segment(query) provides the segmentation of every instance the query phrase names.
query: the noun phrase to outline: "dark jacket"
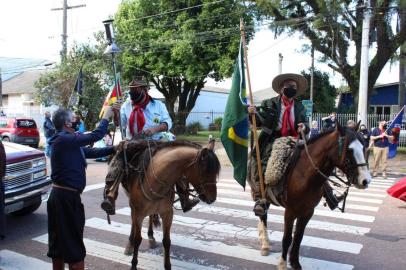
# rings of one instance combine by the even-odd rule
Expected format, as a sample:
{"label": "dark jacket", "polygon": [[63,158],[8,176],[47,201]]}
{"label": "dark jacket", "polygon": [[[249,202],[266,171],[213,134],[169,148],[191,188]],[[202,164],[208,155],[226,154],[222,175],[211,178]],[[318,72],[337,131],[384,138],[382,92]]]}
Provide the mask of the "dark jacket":
{"label": "dark jacket", "polygon": [[[272,138],[276,138],[281,136],[276,131],[278,127],[279,120],[281,113],[281,95],[273,98],[262,101],[261,105],[258,109],[256,116],[258,127],[264,127],[259,137],[259,144],[266,143]],[[297,131],[299,123],[304,123],[306,127],[304,131],[306,135],[309,131],[309,129],[306,123],[307,123],[305,108],[300,101],[295,100],[294,104],[295,128]]]}
{"label": "dark jacket", "polygon": [[44,135],[47,139],[48,138],[52,137],[55,133],[56,131],[54,126],[50,118],[46,117],[45,118],[43,125]]}
{"label": "dark jacket", "polygon": [[107,132],[108,122],[107,120],[103,119],[95,130],[87,134],[81,134],[71,133],[64,130],[57,133],[51,138],[49,143],[51,147],[51,166],[52,170],[51,177],[53,182],[60,185],[70,187],[82,192],[86,185],[86,179],[85,170],[87,165],[85,158],[94,158],[103,157],[111,154],[115,151],[113,147],[97,148],[92,148],[84,147],[102,139]]}

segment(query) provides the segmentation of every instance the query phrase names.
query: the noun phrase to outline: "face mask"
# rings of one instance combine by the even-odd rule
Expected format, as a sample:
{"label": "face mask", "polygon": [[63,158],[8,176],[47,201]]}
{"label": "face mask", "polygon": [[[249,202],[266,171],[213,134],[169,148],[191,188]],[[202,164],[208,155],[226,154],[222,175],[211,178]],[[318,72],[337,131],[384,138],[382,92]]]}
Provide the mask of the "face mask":
{"label": "face mask", "polygon": [[130,94],[129,92],[131,100],[135,103],[139,103],[143,98],[144,97],[144,93],[143,91],[139,93],[137,93],[130,91]]}
{"label": "face mask", "polygon": [[287,87],[286,89],[285,87],[283,93],[286,97],[291,98],[295,96],[297,92],[297,89],[296,89],[292,87]]}

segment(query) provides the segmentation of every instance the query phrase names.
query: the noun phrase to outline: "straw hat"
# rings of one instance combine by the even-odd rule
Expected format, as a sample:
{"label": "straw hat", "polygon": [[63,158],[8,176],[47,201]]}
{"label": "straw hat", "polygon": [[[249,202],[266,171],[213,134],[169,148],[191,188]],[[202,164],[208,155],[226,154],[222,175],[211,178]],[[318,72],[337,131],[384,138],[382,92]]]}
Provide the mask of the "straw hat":
{"label": "straw hat", "polygon": [[305,77],[299,74],[289,73],[284,73],[286,74],[281,74],[275,77],[272,82],[272,86],[273,90],[279,94],[283,85],[283,81],[284,82],[288,80],[292,80],[296,82],[297,84],[297,92],[296,96],[302,95],[304,92],[308,87],[308,83]]}

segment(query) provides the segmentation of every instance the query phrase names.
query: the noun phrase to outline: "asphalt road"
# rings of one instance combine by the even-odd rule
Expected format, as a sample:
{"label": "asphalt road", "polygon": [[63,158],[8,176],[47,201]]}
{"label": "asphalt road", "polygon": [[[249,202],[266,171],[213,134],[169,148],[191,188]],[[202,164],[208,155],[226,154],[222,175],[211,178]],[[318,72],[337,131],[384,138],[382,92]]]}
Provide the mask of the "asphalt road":
{"label": "asphalt road", "polygon": [[[331,270],[362,269],[379,269],[392,270],[405,269],[406,265],[406,203],[388,197],[385,190],[402,176],[390,174],[388,179],[375,178],[368,190],[363,191],[354,189],[350,191],[346,212],[332,211],[322,206],[318,207],[314,216],[307,227],[301,250],[301,262],[304,269],[327,269]],[[257,220],[251,211],[253,203],[250,199],[249,190],[244,191],[232,178],[231,168],[223,168],[218,185],[218,197],[216,202],[210,206],[201,203],[189,213],[185,214],[176,210],[172,230],[172,242],[171,257],[173,269],[275,269],[280,255],[283,226],[283,209],[274,207],[270,211],[268,226],[272,247],[271,255],[265,257],[260,255],[257,233]],[[118,213],[112,217],[113,224],[108,226],[104,213],[99,206],[102,195],[106,164],[89,161],[88,172],[88,189],[82,196],[86,213],[85,242],[87,250],[86,269],[129,269],[131,258],[122,254],[130,228],[130,221],[128,203],[124,193],[120,193],[117,205]],[[35,213],[24,217],[7,217],[8,230],[6,239],[0,242],[0,270],[28,269],[33,270],[51,269],[50,261],[47,257],[47,223],[46,204],[43,204]],[[158,247],[150,251],[147,241],[143,241],[140,251],[140,269],[163,269],[162,247],[159,230],[157,232]]]}

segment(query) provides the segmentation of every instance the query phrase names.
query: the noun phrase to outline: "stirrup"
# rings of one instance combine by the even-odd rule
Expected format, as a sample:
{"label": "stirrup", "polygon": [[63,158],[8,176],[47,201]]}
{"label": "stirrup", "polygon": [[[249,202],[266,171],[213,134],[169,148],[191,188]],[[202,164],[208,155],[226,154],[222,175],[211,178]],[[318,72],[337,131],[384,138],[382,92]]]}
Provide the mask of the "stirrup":
{"label": "stirrup", "polygon": [[184,213],[188,212],[189,211],[200,202],[200,200],[196,198],[191,199],[191,201],[188,197],[182,204],[182,199],[181,202],[181,206]]}
{"label": "stirrup", "polygon": [[101,204],[101,208],[109,215],[115,215],[115,207],[113,202],[111,201],[112,199],[108,197],[106,197]]}
{"label": "stirrup", "polygon": [[255,215],[256,216],[261,217],[266,215],[267,209],[267,205],[266,201],[261,199],[262,200],[257,200],[255,203],[253,211]]}

